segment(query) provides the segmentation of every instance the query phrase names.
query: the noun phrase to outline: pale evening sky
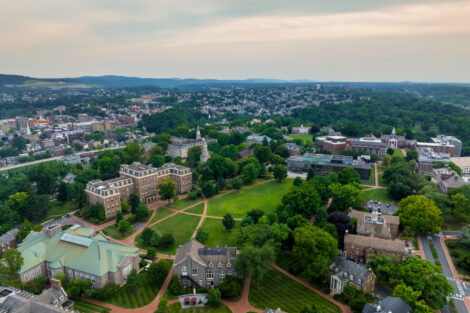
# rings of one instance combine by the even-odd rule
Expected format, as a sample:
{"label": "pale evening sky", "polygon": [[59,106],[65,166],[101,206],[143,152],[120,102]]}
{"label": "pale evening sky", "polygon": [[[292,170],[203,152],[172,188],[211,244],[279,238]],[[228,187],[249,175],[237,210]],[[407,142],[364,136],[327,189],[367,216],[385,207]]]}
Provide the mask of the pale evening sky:
{"label": "pale evening sky", "polygon": [[308,0],[81,0],[0,0],[0,73],[20,74],[38,77],[66,77],[113,74],[118,75],[161,78],[165,77],[237,79],[252,78],[311,79],[322,81],[397,81],[470,82],[470,0],[330,0],[326,1]]}

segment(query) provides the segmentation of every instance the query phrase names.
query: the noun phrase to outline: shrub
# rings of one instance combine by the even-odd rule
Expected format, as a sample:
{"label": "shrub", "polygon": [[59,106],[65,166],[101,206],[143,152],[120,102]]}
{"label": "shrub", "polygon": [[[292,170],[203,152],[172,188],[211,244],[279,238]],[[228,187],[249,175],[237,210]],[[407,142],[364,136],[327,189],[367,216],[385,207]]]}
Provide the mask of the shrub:
{"label": "shrub", "polygon": [[242,284],[241,280],[229,274],[219,286],[219,288],[221,295],[224,299],[233,299],[237,298],[241,295],[242,289]]}

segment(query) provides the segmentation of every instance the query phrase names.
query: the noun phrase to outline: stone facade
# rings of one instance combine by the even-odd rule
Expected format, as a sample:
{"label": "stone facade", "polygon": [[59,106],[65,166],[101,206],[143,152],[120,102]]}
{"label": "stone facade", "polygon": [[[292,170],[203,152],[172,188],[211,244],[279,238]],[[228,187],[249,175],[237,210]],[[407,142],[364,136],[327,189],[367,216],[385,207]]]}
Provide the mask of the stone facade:
{"label": "stone facade", "polygon": [[344,239],[344,252],[347,258],[357,262],[366,264],[368,262],[370,255],[391,255],[395,256],[400,260],[404,260],[406,253],[405,244],[403,241],[395,240],[388,240],[371,237],[347,234]]}
{"label": "stone facade", "polygon": [[7,232],[1,236],[0,237],[0,253],[2,254],[6,251],[11,248],[16,248],[17,244],[16,236],[19,230],[18,227]]}
{"label": "stone facade", "polygon": [[465,183],[462,179],[456,172],[452,170],[447,165],[443,168],[437,168],[432,170],[432,180],[438,184],[438,189],[440,193],[444,193],[446,194],[453,189],[461,187]]}
{"label": "stone facade", "polygon": [[97,180],[89,182],[86,187],[87,202],[91,204],[100,203],[105,209],[107,219],[108,218],[114,217],[121,208],[120,203],[121,199],[128,201],[131,193],[136,193],[142,202],[148,203],[158,199],[158,194],[157,185],[167,178],[171,178],[177,185],[177,192],[181,194],[190,191],[192,187],[192,174],[189,168],[172,163],[168,163],[159,168],[154,168],[148,165],[145,165],[135,161],[134,163],[129,165],[125,164],[121,165],[120,172],[121,177],[105,181]]}
{"label": "stone facade", "polygon": [[372,135],[371,136],[359,138],[347,138],[345,146],[345,150],[374,155],[377,155],[378,159],[382,159],[385,154],[388,146],[379,139]]}
{"label": "stone facade", "polygon": [[216,139],[210,138],[204,139],[206,138],[192,139],[176,137],[171,137],[171,144],[168,145],[167,154],[168,155],[174,158],[177,157],[186,158],[189,149],[193,147],[197,146],[203,149],[204,141],[207,145],[210,142],[216,141]]}
{"label": "stone facade", "polygon": [[364,266],[345,259],[343,256],[339,255],[333,261],[330,265],[330,289],[332,295],[343,293],[344,287],[351,286],[356,289],[373,295],[375,291],[376,276],[372,270],[373,269],[368,269]]}
{"label": "stone facade", "polygon": [[176,274],[183,286],[197,286],[205,288],[211,288],[216,287],[221,283],[227,275],[237,276],[237,272],[235,265],[237,254],[237,248],[222,247],[210,248],[193,239],[178,248],[173,266],[175,276]]}

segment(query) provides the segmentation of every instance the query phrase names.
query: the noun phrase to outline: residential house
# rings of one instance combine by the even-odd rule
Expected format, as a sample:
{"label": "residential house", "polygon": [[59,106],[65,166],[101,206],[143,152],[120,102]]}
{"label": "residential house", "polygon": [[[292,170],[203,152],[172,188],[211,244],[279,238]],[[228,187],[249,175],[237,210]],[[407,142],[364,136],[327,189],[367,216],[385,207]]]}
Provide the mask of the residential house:
{"label": "residential house", "polygon": [[331,294],[342,294],[345,286],[351,286],[356,289],[370,294],[374,294],[375,288],[376,276],[372,270],[367,268],[363,265],[358,264],[346,259],[343,255],[338,255],[329,266],[330,270],[330,286]]}
{"label": "residential house", "polygon": [[227,275],[237,276],[237,271],[235,266],[237,255],[237,249],[233,247],[208,247],[194,239],[191,240],[178,248],[173,265],[174,271],[183,286],[197,286],[205,288],[217,287],[221,283]]}
{"label": "residential house", "polygon": [[432,170],[432,180],[438,184],[438,188],[439,192],[447,194],[450,190],[458,188],[464,185],[464,181],[455,171],[450,169],[446,163],[446,166],[442,168],[436,168]]}

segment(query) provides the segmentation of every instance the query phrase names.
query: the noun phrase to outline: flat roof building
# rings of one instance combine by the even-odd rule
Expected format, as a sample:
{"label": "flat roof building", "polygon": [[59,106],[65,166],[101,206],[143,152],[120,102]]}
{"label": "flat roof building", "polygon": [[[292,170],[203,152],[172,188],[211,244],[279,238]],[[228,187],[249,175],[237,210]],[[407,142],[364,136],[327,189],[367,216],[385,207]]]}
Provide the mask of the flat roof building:
{"label": "flat roof building", "polygon": [[450,155],[447,153],[443,153],[437,152],[433,149],[429,147],[419,147],[415,150],[418,152],[418,171],[426,173],[431,174],[433,169],[433,165],[438,162],[447,163],[451,162]]}

